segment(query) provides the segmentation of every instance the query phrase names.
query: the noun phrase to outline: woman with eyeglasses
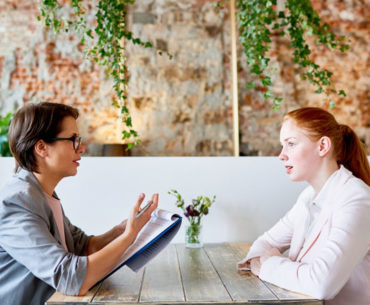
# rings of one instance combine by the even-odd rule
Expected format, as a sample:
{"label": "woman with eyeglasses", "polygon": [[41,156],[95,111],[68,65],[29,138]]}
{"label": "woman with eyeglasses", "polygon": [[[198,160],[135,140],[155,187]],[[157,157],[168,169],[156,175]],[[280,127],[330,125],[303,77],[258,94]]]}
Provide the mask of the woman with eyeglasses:
{"label": "woman with eyeglasses", "polygon": [[83,295],[119,263],[121,256],[132,243],[143,226],[147,223],[158,204],[158,194],[153,195],[154,204],[139,217],[134,218],[140,210],[140,206],[144,198],[144,194],[140,195],[128,219],[123,221],[104,234],[97,236],[88,236],[80,229],[72,224],[64,214],[59,198],[54,190],[59,182],[65,177],[76,175],[84,146],[81,142],[76,122],[79,114],[76,109],[66,105],[54,103],[43,103],[35,104],[29,103],[17,111],[11,123],[9,131],[9,145],[16,162],[16,173],[0,191],[0,300],[3,305],[43,304],[56,290],[69,295]]}

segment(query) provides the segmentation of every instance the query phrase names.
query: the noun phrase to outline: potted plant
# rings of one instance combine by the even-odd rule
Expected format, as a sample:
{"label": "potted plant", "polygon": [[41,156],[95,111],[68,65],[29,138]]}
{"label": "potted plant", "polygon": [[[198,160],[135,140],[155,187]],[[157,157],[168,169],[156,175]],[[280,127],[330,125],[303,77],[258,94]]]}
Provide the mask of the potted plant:
{"label": "potted plant", "polygon": [[0,156],[6,157],[7,156],[12,156],[9,146],[8,135],[9,128],[13,115],[12,113],[8,113],[8,114],[2,117],[0,117]]}
{"label": "potted plant", "polygon": [[213,196],[211,200],[210,197],[204,196],[198,196],[192,200],[191,204],[186,205],[184,200],[177,190],[172,190],[167,193],[176,197],[175,205],[183,210],[184,215],[189,222],[186,228],[185,241],[186,247],[193,248],[202,248],[203,244],[201,236],[202,230],[202,226],[201,221],[203,216],[208,215],[209,209],[215,201],[216,197],[217,196]]}

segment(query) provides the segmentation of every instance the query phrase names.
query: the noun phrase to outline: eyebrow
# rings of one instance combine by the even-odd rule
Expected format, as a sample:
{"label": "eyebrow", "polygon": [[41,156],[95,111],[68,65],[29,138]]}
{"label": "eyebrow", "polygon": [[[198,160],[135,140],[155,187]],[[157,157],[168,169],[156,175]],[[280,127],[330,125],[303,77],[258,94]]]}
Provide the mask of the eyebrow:
{"label": "eyebrow", "polygon": [[[285,142],[286,142],[291,139],[295,139],[296,141],[296,138],[294,137],[290,137],[286,138],[282,141]],[[281,141],[280,143],[282,143]]]}
{"label": "eyebrow", "polygon": [[77,136],[79,136],[79,133],[73,132],[70,137]]}

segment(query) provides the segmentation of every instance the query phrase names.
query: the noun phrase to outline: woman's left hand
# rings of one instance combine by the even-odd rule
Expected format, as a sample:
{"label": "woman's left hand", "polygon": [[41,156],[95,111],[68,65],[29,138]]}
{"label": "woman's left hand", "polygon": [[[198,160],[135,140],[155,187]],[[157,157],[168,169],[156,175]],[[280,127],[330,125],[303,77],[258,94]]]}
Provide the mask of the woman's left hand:
{"label": "woman's left hand", "polygon": [[117,232],[118,230],[119,235],[123,234],[126,228],[127,220],[126,218],[125,220],[124,220],[119,224],[116,226]]}
{"label": "woman's left hand", "polygon": [[273,256],[278,256],[282,257],[282,255],[278,249],[276,248],[271,248],[265,252],[260,258],[261,265],[262,264],[268,259]]}

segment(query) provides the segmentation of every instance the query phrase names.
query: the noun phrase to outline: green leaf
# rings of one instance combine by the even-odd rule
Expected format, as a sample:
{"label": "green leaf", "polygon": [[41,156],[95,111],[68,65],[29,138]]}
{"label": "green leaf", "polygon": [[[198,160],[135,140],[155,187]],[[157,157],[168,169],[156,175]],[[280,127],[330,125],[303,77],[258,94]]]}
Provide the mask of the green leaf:
{"label": "green leaf", "polygon": [[270,98],[274,97],[274,94],[269,90],[267,90],[264,95],[265,98]]}
{"label": "green leaf", "polygon": [[261,80],[262,84],[265,86],[270,86],[272,84],[271,79],[269,76],[267,76]]}
{"label": "green leaf", "polygon": [[244,87],[247,89],[251,89],[255,88],[255,83],[253,82],[249,83]]}
{"label": "green leaf", "polygon": [[319,94],[322,93],[323,89],[321,86],[320,89],[319,87],[316,91],[315,89],[315,93]]}
{"label": "green leaf", "polygon": [[90,37],[91,38],[93,38],[92,31],[91,29],[90,29],[86,31],[86,35]]}
{"label": "green leaf", "polygon": [[121,111],[122,114],[129,113],[129,111],[127,107],[126,106],[122,106]]}
{"label": "green leaf", "polygon": [[281,98],[275,97],[274,100],[274,104],[278,106],[280,105],[283,99]]}
{"label": "green leaf", "polygon": [[341,96],[346,97],[346,94],[344,90],[340,90],[338,94],[339,95],[343,95]]}

